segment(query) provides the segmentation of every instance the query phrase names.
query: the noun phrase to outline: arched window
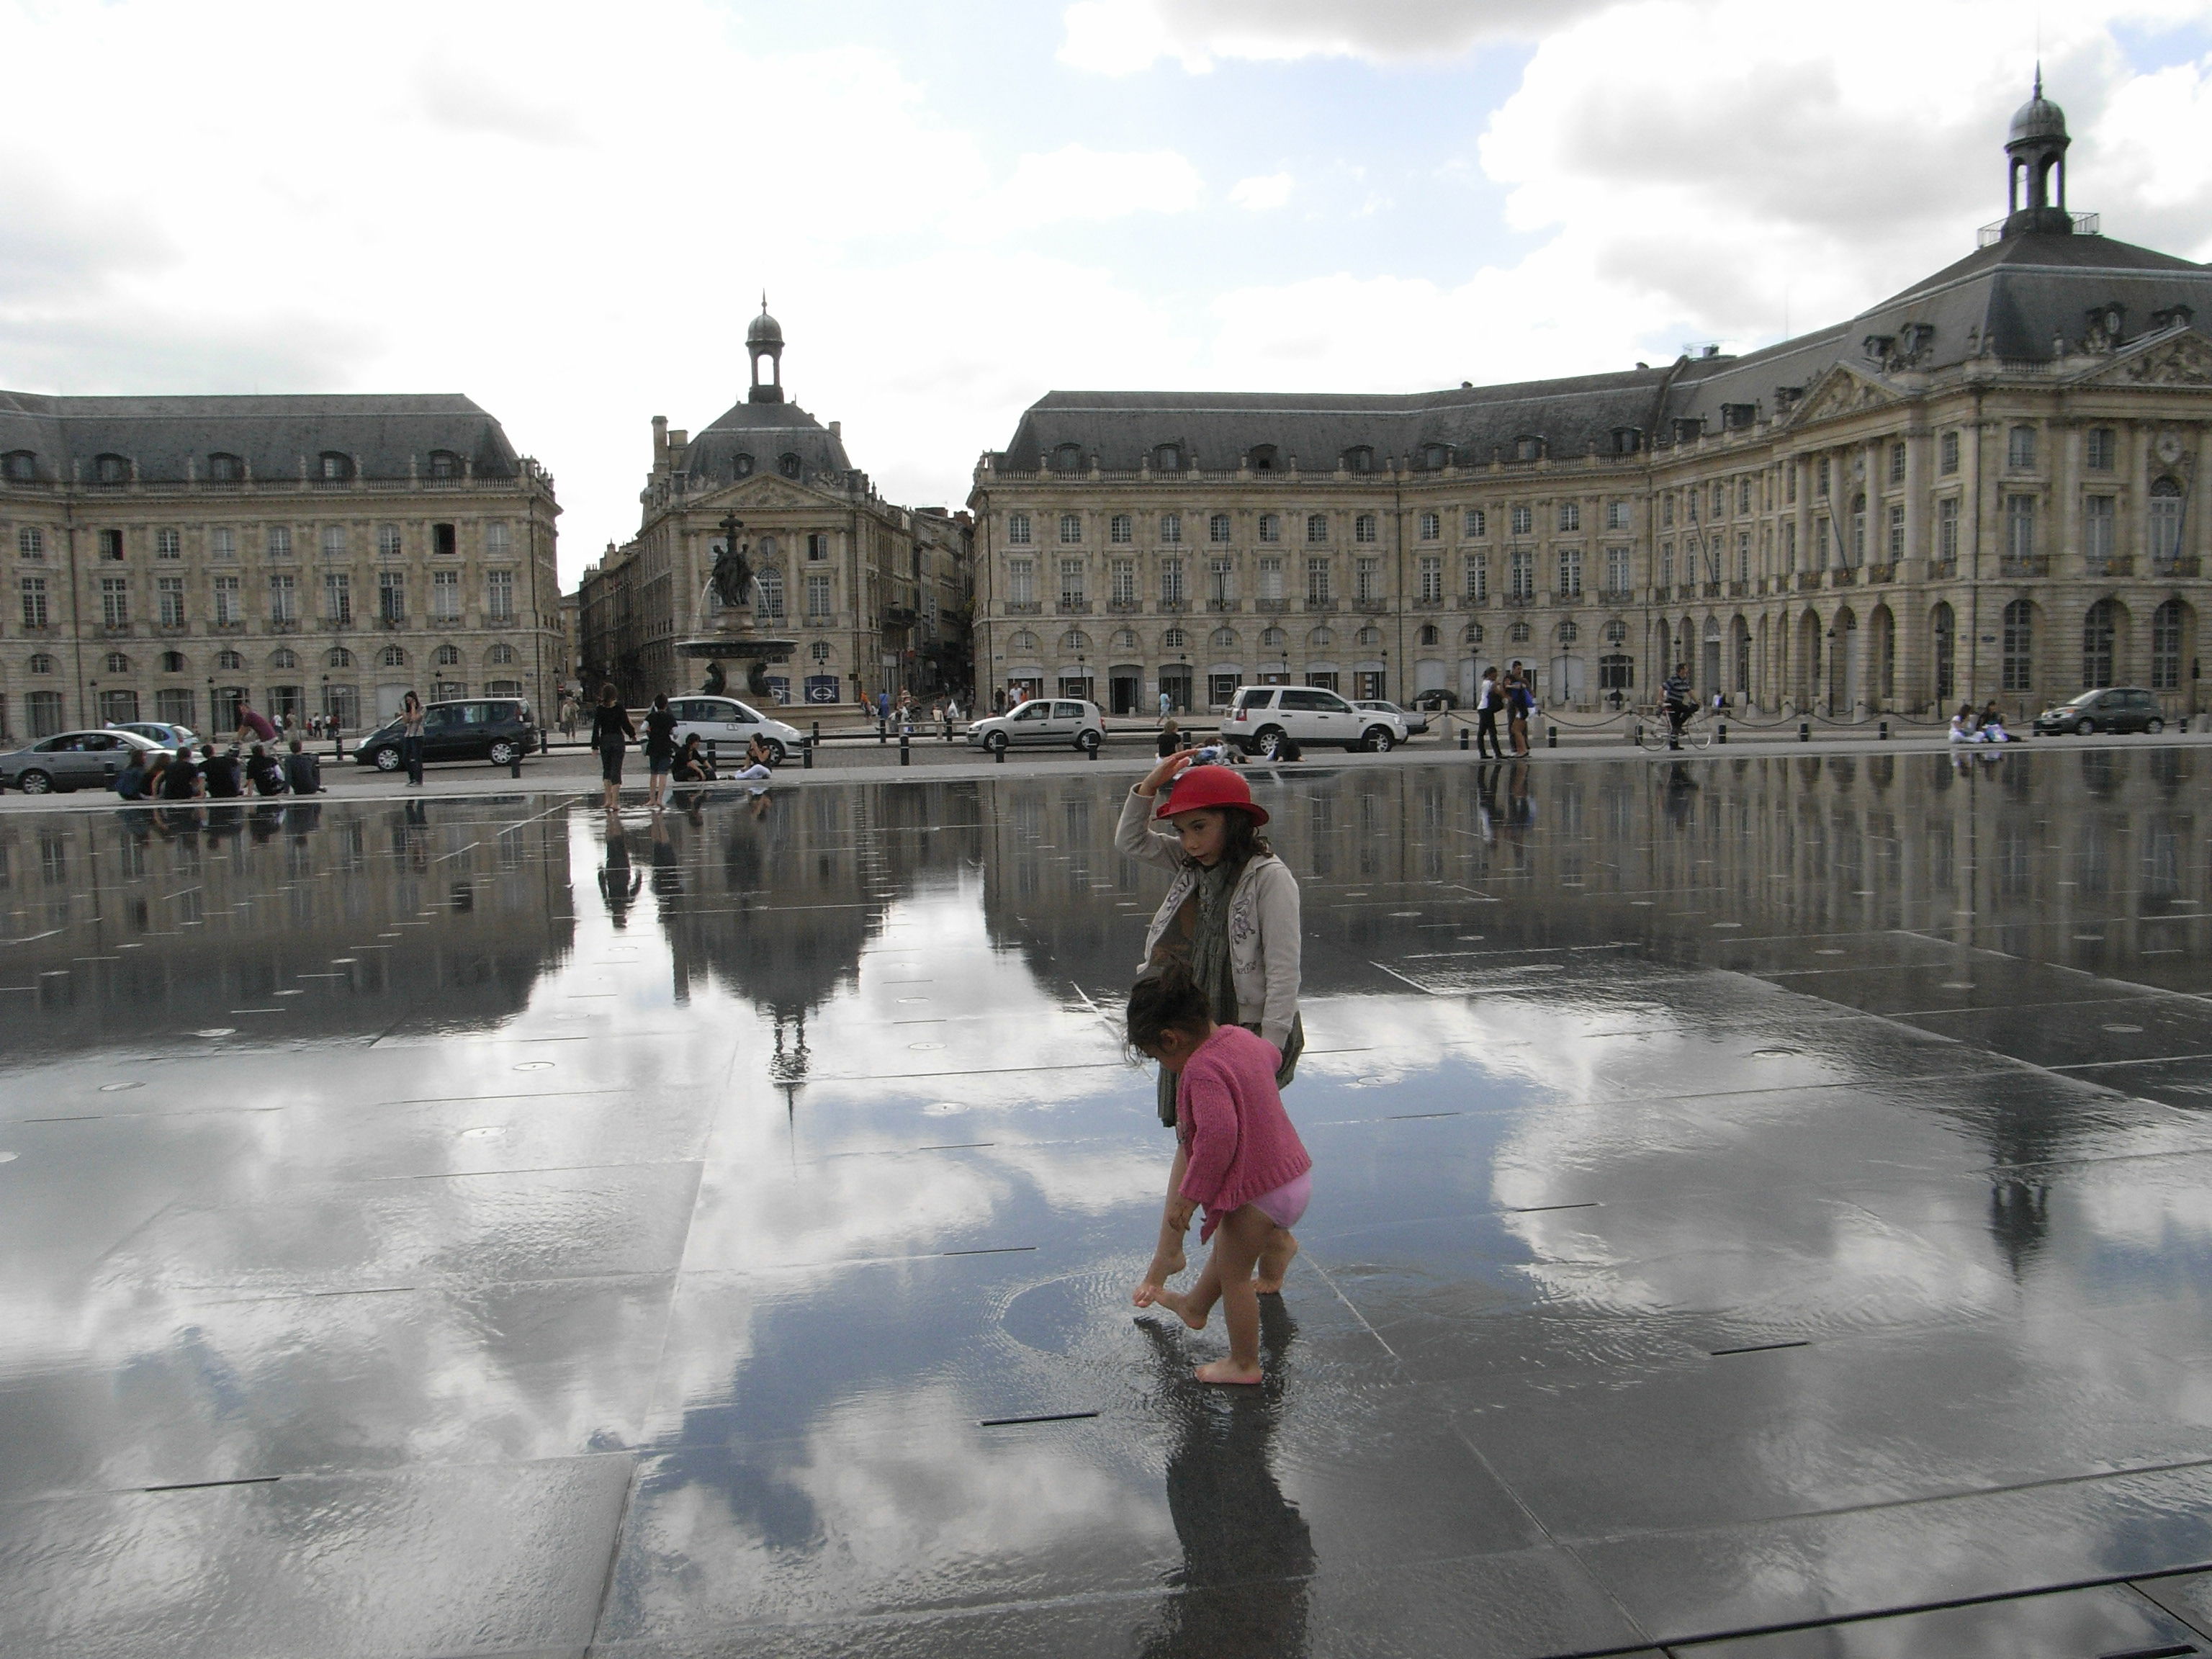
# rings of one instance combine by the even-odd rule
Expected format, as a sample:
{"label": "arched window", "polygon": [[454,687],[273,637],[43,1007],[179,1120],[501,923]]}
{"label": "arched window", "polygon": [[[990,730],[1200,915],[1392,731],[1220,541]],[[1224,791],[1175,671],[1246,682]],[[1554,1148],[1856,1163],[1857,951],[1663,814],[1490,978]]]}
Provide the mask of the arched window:
{"label": "arched window", "polygon": [[208,457],[209,478],[213,482],[221,483],[241,482],[244,477],[244,465],[240,457],[228,453],[216,452]]}
{"label": "arched window", "polygon": [[1237,649],[1239,642],[1238,635],[1231,628],[1220,627],[1212,631],[1209,640],[1209,645],[1212,649],[1225,651]]}
{"label": "arched window", "polygon": [[287,671],[296,669],[298,665],[297,655],[289,647],[279,647],[270,654],[270,665],[272,669]]}
{"label": "arched window", "polygon": [[1315,649],[1326,649],[1334,646],[1334,637],[1332,630],[1324,626],[1316,628],[1310,632],[1308,641],[1309,647]]}
{"label": "arched window", "polygon": [[1133,630],[1125,628],[1119,630],[1112,636],[1111,647],[1117,651],[1133,651],[1138,648],[1138,639]]}
{"label": "arched window", "polygon": [[2001,646],[2001,688],[2007,692],[2027,692],[2033,687],[2033,605],[2029,600],[2019,599],[2008,603],[2003,610]]}
{"label": "arched window", "polygon": [[1557,639],[1561,645],[1570,645],[1577,642],[1578,636],[1578,627],[1571,620],[1560,622],[1557,629]]}
{"label": "arched window", "polygon": [[186,672],[186,661],[182,653],[173,650],[161,653],[160,662],[160,672],[166,673],[181,673]]}
{"label": "arched window", "polygon": [[331,648],[326,656],[325,665],[332,669],[349,668],[355,666],[355,659],[350,651],[342,647]]}
{"label": "arched window", "polygon": [[787,452],[779,458],[779,471],[784,477],[795,480],[801,477],[803,471],[803,462],[798,453]]}
{"label": "arched window", "polygon": [[810,647],[810,654],[812,660],[818,664],[829,662],[831,653],[831,648],[828,641],[817,640]]}
{"label": "arched window", "polygon": [[1463,642],[1470,646],[1478,646],[1482,643],[1484,637],[1484,631],[1480,624],[1469,624],[1465,629],[1463,635]]}
{"label": "arched window", "polygon": [[2183,494],[2180,485],[2172,477],[2161,477],[2152,483],[2149,492],[2148,522],[2150,556],[2154,564],[2170,568],[2180,557],[2183,520]]}
{"label": "arched window", "polygon": [[34,453],[27,450],[15,450],[0,456],[0,475],[12,481],[30,482],[37,478],[37,463]]}
{"label": "arched window", "polygon": [[40,653],[32,655],[27,663],[27,672],[33,675],[52,675],[55,672],[55,659],[48,653]]}
{"label": "arched window", "polygon": [[1080,629],[1070,629],[1063,635],[1060,642],[1060,648],[1066,653],[1086,651],[1091,647],[1091,642],[1087,635]]}
{"label": "arched window", "polygon": [[1280,627],[1270,626],[1263,630],[1259,641],[1261,648],[1271,651],[1279,651],[1287,645],[1287,634]]}
{"label": "arched window", "polygon": [[1603,636],[1607,643],[1617,646],[1625,643],[1628,636],[1627,623],[1617,619],[1607,623],[1604,627]]}
{"label": "arched window", "polygon": [[452,451],[441,449],[431,452],[428,457],[428,476],[434,479],[451,479],[459,477],[462,471],[459,457]]}
{"label": "arched window", "polygon": [[754,458],[748,453],[740,451],[734,454],[732,460],[732,471],[734,478],[741,479],[750,476],[754,470],[755,463]]}
{"label": "arched window", "polygon": [[126,674],[131,672],[131,663],[127,654],[118,652],[111,652],[106,654],[104,660],[104,672],[110,674]]}
{"label": "arched window", "polygon": [[511,665],[516,661],[517,654],[513,646],[499,642],[491,647],[488,653],[488,662],[494,665]]}
{"label": "arched window", "polygon": [[1434,624],[1425,624],[1419,629],[1419,643],[1425,647],[1434,646],[1439,643],[1440,635],[1438,628]]}
{"label": "arched window", "polygon": [[94,459],[94,481],[98,483],[112,484],[125,483],[130,478],[131,466],[128,458],[114,453],[102,453]]}
{"label": "arched window", "polygon": [[1187,648],[1188,640],[1186,631],[1178,627],[1164,630],[1161,644],[1164,650],[1180,650]]}
{"label": "arched window", "polygon": [[234,649],[225,649],[218,653],[217,664],[218,671],[230,672],[242,672],[244,667],[243,655]]}
{"label": "arched window", "polygon": [[1934,696],[1940,708],[1954,696],[1956,630],[1954,611],[1947,601],[1936,605],[1931,614],[1931,629]]}
{"label": "arched window", "polygon": [[1033,632],[1024,629],[1015,634],[1009,641],[1010,650],[1027,654],[1035,654],[1040,648],[1039,637]]}
{"label": "arched window", "polygon": [[448,643],[439,646],[434,653],[434,662],[436,666],[442,668],[457,666],[462,659],[459,647]]}
{"label": "arched window", "polygon": [[340,482],[349,480],[355,475],[352,459],[343,452],[325,451],[319,456],[318,477],[324,482]]}
{"label": "arched window", "polygon": [[1511,624],[1509,629],[1509,637],[1511,642],[1516,644],[1527,644],[1532,636],[1532,629],[1528,623],[1516,621]]}
{"label": "arched window", "polygon": [[1358,629],[1355,635],[1355,643],[1361,647],[1373,647],[1380,645],[1382,636],[1379,629],[1371,625],[1365,625]]}
{"label": "arched window", "polygon": [[392,668],[406,666],[406,653],[403,648],[394,644],[383,648],[379,654],[378,662],[380,666]]}
{"label": "arched window", "polygon": [[2174,690],[2179,688],[2185,635],[2185,610],[2181,601],[2170,599],[2161,604],[2154,613],[2151,632],[2151,688],[2155,690]]}
{"label": "arched window", "polygon": [[2081,686],[2083,690],[2101,689],[2113,684],[2118,617],[2117,602],[2108,597],[2092,605],[2086,612],[2083,623]]}

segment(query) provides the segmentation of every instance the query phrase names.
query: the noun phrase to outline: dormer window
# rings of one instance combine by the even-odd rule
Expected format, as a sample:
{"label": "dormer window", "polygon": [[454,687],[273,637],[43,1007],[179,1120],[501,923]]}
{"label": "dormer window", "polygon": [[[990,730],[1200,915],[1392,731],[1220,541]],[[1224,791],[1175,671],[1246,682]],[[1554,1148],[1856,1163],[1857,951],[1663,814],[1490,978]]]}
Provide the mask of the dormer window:
{"label": "dormer window", "polygon": [[1254,472],[1270,471],[1275,470],[1278,465],[1278,452],[1275,446],[1264,444],[1254,447],[1248,453],[1248,465]]}
{"label": "dormer window", "polygon": [[2193,311],[2187,306],[2178,305],[2154,312],[2152,315],[2152,323],[2154,329],[2162,330],[2177,326],[2185,327],[2191,325],[2193,320]]}
{"label": "dormer window", "polygon": [[[1429,444],[1424,447],[1423,463],[1425,469],[1439,471],[1451,464],[1452,453],[1450,447],[1443,444]],[[1534,459],[1535,456],[1532,453],[1522,459]],[[1534,440],[1525,440],[1522,441],[1534,443]]]}
{"label": "dormer window", "polygon": [[739,452],[732,457],[732,466],[733,478],[741,479],[750,476],[755,469],[755,459],[747,452]]}
{"label": "dormer window", "polygon": [[243,481],[244,467],[240,457],[227,453],[213,453],[208,458],[209,477],[210,481],[219,483],[234,483]]}
{"label": "dormer window", "polygon": [[[431,452],[428,459],[428,475],[432,479],[443,480],[459,477],[462,471],[459,456],[453,452],[441,449]],[[325,477],[332,476],[325,472]]]}
{"label": "dormer window", "polygon": [[1677,444],[1696,441],[1702,437],[1704,429],[1703,417],[1678,417],[1673,422],[1673,436]]}
{"label": "dormer window", "polygon": [[1083,458],[1080,445],[1071,442],[1057,446],[1052,453],[1051,465],[1053,471],[1066,474],[1076,473],[1083,470]]}
{"label": "dormer window", "polygon": [[798,453],[787,452],[780,457],[778,465],[780,473],[787,478],[796,480],[801,477],[803,471],[803,463]]}
{"label": "dormer window", "polygon": [[1374,452],[1370,447],[1360,446],[1347,450],[1344,454],[1343,464],[1346,471],[1353,474],[1369,474],[1374,471]]}
{"label": "dormer window", "polygon": [[1154,452],[1152,459],[1153,470],[1164,473],[1179,473],[1182,469],[1182,452],[1177,445],[1160,445]]}
{"label": "dormer window", "polygon": [[1755,423],[1757,411],[1755,404],[1731,403],[1722,404],[1723,427],[1724,430],[1737,431],[1750,429]]}
{"label": "dormer window", "polygon": [[1520,463],[1532,463],[1541,458],[1545,443],[1540,436],[1531,434],[1521,434],[1514,439],[1514,459]]}
{"label": "dormer window", "polygon": [[323,482],[343,482],[353,477],[353,466],[351,458],[342,452],[322,452],[319,458],[318,476]]}
{"label": "dormer window", "polygon": [[128,482],[131,468],[128,459],[119,454],[104,453],[94,458],[94,476],[96,483],[116,484]]}
{"label": "dormer window", "polygon": [[36,455],[32,451],[17,449],[0,457],[0,475],[11,481],[21,482],[36,481],[37,474]]}
{"label": "dormer window", "polygon": [[1641,433],[1639,428],[1630,427],[1614,428],[1612,432],[1613,453],[1618,455],[1625,455],[1637,453],[1641,448]]}

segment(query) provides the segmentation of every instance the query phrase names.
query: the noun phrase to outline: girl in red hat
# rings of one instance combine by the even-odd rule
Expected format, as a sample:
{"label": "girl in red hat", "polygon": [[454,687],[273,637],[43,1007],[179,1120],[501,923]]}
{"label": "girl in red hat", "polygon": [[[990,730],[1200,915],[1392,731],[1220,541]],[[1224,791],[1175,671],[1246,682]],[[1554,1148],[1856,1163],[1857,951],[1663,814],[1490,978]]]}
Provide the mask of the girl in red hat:
{"label": "girl in red hat", "polygon": [[[1194,764],[1194,755],[1186,750],[1164,758],[1126,799],[1115,839],[1118,852],[1170,869],[1174,878],[1147,933],[1140,972],[1177,963],[1205,995],[1214,1024],[1254,1033],[1275,1051],[1277,1089],[1291,1081],[1304,1041],[1297,1003],[1300,977],[1300,915],[1297,882],[1259,832],[1268,818],[1240,775],[1226,767]],[[1186,1265],[1182,1229],[1168,1225],[1187,1173],[1188,1151],[1180,1136],[1170,1186],[1170,1202],[1155,1256],[1136,1295],[1144,1306]],[[1286,1232],[1259,1261],[1258,1285],[1262,1293],[1278,1291],[1297,1247]],[[1156,1095],[1162,1123],[1177,1125],[1177,1066],[1163,1058]]]}

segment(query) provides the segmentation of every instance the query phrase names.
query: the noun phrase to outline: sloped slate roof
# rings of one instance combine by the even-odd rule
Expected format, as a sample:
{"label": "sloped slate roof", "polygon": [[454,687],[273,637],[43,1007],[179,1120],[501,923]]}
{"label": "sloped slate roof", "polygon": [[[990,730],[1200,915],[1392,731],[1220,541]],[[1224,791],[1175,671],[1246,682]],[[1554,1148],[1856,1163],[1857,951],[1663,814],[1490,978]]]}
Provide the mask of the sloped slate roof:
{"label": "sloped slate roof", "polygon": [[794,453],[800,458],[803,478],[845,474],[853,467],[840,438],[828,431],[817,418],[793,403],[739,403],[691,437],[685,470],[712,483],[727,483],[737,475],[733,460],[741,453],[750,455],[754,475],[778,472],[781,456]]}
{"label": "sloped slate roof", "polygon": [[454,394],[242,396],[70,397],[0,392],[0,454],[24,448],[33,452],[42,479],[90,478],[93,458],[110,453],[134,459],[143,481],[173,481],[186,478],[188,459],[198,478],[209,477],[208,455],[221,452],[243,457],[257,478],[298,478],[304,461],[312,472],[322,451],[336,451],[354,457],[362,477],[406,478],[411,463],[426,476],[432,451],[448,450],[468,459],[479,477],[511,477],[518,474],[518,456],[498,422],[466,396]]}

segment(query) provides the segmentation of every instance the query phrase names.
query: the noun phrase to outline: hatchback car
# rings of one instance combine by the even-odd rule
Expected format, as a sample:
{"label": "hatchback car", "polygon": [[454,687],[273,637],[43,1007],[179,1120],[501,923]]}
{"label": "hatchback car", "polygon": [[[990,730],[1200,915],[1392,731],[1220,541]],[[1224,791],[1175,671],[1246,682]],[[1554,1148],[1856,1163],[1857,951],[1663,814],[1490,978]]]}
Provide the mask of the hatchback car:
{"label": "hatchback car", "polygon": [[111,722],[106,729],[131,732],[173,750],[181,747],[198,747],[203,741],[199,735],[190,727],[174,723],[156,721],[135,721],[131,722]]}
{"label": "hatchback car", "polygon": [[2140,688],[2108,688],[2084,691],[2069,702],[2038,714],[2032,726],[2038,735],[2069,733],[2085,735],[2100,731],[2156,732],[2163,731],[2165,723],[2162,708],[2152,691]]}
{"label": "hatchback car", "polygon": [[[531,751],[538,739],[527,703],[517,698],[444,701],[426,705],[423,713],[423,757],[425,761],[486,760],[497,766],[507,766]],[[395,771],[403,764],[401,722],[395,717],[362,739],[353,754],[356,762],[386,772]]]}
{"label": "hatchback car", "polygon": [[1425,714],[1407,710],[1385,699],[1357,699],[1352,705],[1358,709],[1397,716],[1403,726],[1407,737],[1422,734],[1429,729],[1429,720]]}
{"label": "hatchback car", "polygon": [[0,757],[0,787],[15,787],[28,794],[70,792],[82,787],[108,788],[134,752],[144,757],[162,750],[164,746],[129,731],[109,729],[67,732],[36,741],[26,748]]}
{"label": "hatchback car", "polygon": [[[677,720],[673,737],[679,748],[695,732],[711,751],[718,750],[717,758],[741,752],[753,737],[759,736],[770,755],[772,763],[781,763],[787,753],[799,750],[804,741],[802,732],[787,724],[764,715],[742,702],[726,696],[696,695],[671,697],[670,708]],[[642,720],[636,721],[642,734]]]}
{"label": "hatchback car", "polygon": [[1097,705],[1088,701],[1038,698],[1024,702],[1006,714],[977,720],[967,730],[968,744],[995,752],[1017,745],[1069,746],[1085,752],[1096,751],[1104,742],[1104,721]]}
{"label": "hatchback car", "polygon": [[1220,729],[1224,738],[1250,753],[1273,755],[1285,736],[1301,745],[1317,744],[1386,752],[1408,736],[1403,714],[1361,708],[1324,688],[1265,685],[1241,687]]}

